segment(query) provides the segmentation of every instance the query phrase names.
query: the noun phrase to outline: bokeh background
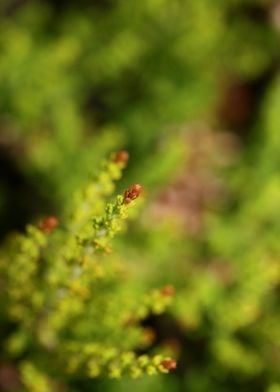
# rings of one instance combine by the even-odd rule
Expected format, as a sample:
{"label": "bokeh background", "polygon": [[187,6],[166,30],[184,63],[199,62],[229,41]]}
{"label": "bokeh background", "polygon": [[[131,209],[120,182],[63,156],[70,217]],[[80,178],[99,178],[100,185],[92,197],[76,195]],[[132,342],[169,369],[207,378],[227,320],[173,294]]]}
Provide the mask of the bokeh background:
{"label": "bokeh background", "polygon": [[174,304],[167,315],[146,320],[147,347],[159,346],[178,358],[178,368],[172,375],[129,381],[76,381],[72,391],[130,391],[177,392],[280,391],[280,268],[279,264],[280,236],[280,68],[280,2],[276,0],[94,0],[67,1],[2,0],[0,4],[0,232],[1,242],[11,231],[24,229],[25,225],[47,214],[60,214],[75,190],[79,189],[99,163],[113,151],[125,148],[132,157],[119,189],[132,182],[140,182],[146,190],[147,202],[139,221],[131,226],[130,235],[119,245],[134,265],[135,284],[150,287],[168,282],[176,288]]}

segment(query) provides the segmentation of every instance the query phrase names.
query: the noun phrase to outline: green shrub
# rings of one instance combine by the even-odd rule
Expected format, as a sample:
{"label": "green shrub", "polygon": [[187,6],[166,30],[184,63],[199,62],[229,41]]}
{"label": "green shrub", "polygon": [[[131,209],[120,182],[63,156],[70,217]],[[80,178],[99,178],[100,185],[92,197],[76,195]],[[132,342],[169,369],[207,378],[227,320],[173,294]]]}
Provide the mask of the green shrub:
{"label": "green shrub", "polygon": [[[277,392],[280,387],[279,358],[279,280],[279,112],[280,99],[278,62],[279,44],[279,6],[277,1],[249,0],[199,0],[89,1],[6,1],[0,3],[0,220],[1,238],[6,237],[1,252],[1,316],[0,388],[41,392],[47,390],[92,391],[174,391],[207,392],[254,391]],[[124,152],[113,156],[98,175],[97,167],[111,151],[126,148],[133,158],[122,179],[120,173],[128,157]],[[148,199],[143,209],[140,201],[129,203],[139,191],[139,186],[127,187],[136,179],[141,183]],[[171,370],[174,366],[177,359],[177,370],[167,375],[146,376]],[[97,172],[88,184],[88,173]],[[112,253],[110,243],[117,230]],[[22,234],[14,234],[13,229],[20,229]],[[129,379],[142,374],[138,381]]]}

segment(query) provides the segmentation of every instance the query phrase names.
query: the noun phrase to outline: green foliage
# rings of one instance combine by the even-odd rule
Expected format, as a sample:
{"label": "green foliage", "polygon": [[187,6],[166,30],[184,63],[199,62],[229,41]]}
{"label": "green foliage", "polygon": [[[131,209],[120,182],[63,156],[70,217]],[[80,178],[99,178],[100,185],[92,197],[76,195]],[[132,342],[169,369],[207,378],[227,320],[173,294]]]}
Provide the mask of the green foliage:
{"label": "green foliage", "polygon": [[[0,99],[2,144],[16,151],[15,161],[22,174],[54,204],[60,207],[69,194],[79,187],[84,174],[111,150],[126,146],[139,164],[149,165],[152,158],[159,156],[163,162],[167,146],[159,147],[170,132],[175,133],[174,125],[199,118],[209,118],[218,96],[221,81],[233,75],[241,79],[248,78],[253,80],[269,69],[278,52],[277,36],[270,24],[259,24],[251,16],[251,7],[262,7],[262,1],[181,1],[145,0],[132,3],[117,0],[116,4],[95,2],[85,8],[77,7],[70,2],[69,7],[65,5],[62,13],[46,1],[35,1],[21,2],[10,9],[8,4],[3,3],[0,32],[1,61],[0,66]],[[156,175],[150,180],[144,175],[138,180],[145,185],[155,184]],[[130,178],[134,178],[136,168],[132,165]],[[50,186],[53,190],[51,198],[49,191]],[[62,180],[68,177],[67,184]]]}
{"label": "green foliage", "polygon": [[[280,155],[279,126],[280,88],[278,62],[279,53],[280,9],[277,0],[177,0],[105,1],[2,0],[0,9],[0,235],[6,237],[0,255],[0,318],[1,324],[0,389],[16,391],[97,391],[120,392],[131,391],[248,392],[278,392],[280,387],[279,359],[280,345],[279,287],[280,283],[279,254]],[[138,184],[128,187],[136,179],[143,185],[146,205],[133,201],[141,192]],[[133,158],[122,177],[128,156],[124,151],[105,159],[113,150],[126,148]],[[176,365],[173,357],[178,361],[178,371],[164,375]]]}
{"label": "green foliage", "polygon": [[[160,290],[148,293],[143,290],[133,297],[129,295],[132,290],[130,278],[126,274],[125,262],[118,258],[110,255],[109,241],[122,227],[132,201],[127,202],[127,195],[136,190],[134,186],[105,206],[105,215],[97,216],[104,209],[105,197],[111,194],[114,188],[113,181],[120,178],[123,164],[110,161],[92,183],[74,197],[72,205],[64,220],[55,228],[54,218],[48,218],[41,223],[40,227],[28,226],[25,233],[12,238],[1,256],[1,279],[3,286],[1,293],[2,315],[7,325],[12,325],[6,337],[2,356],[16,362],[21,374],[22,383],[29,391],[53,391],[55,380],[77,376],[94,377],[102,375],[117,379],[126,374],[135,377],[145,374],[152,375],[159,372],[168,373],[170,360],[161,356],[136,355],[134,350],[144,344],[140,321],[151,313],[161,313],[170,302],[170,297],[163,296]],[[136,192],[134,199],[140,194]],[[128,321],[133,316],[133,322]]]}

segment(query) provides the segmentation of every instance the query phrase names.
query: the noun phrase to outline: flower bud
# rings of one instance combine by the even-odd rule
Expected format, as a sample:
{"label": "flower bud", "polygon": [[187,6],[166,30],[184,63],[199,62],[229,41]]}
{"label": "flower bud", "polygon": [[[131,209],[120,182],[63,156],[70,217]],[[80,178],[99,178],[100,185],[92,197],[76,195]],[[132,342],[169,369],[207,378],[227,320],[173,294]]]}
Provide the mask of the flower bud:
{"label": "flower bud", "polygon": [[58,219],[54,216],[51,216],[44,218],[41,222],[39,226],[42,231],[46,234],[48,234],[52,232],[58,225],[59,224]]}
{"label": "flower bud", "polygon": [[175,288],[171,285],[167,285],[162,288],[161,293],[164,297],[173,297],[175,293]]}
{"label": "flower bud", "polygon": [[176,369],[177,365],[177,362],[175,360],[171,359],[166,359],[161,361],[161,364],[167,371]]}
{"label": "flower bud", "polygon": [[119,163],[126,164],[128,162],[129,158],[129,153],[125,150],[121,150],[113,155],[113,162],[118,164]]}
{"label": "flower bud", "polygon": [[142,189],[141,185],[137,184],[133,184],[130,188],[126,189],[124,193],[124,202],[125,204],[129,204],[132,201],[139,197],[142,191]]}

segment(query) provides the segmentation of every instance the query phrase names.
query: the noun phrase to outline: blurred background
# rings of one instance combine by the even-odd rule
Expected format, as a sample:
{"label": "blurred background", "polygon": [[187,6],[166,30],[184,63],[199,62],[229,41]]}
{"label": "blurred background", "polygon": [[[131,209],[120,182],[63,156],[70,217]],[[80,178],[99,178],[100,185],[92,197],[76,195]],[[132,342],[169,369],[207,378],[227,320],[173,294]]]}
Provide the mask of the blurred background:
{"label": "blurred background", "polygon": [[132,182],[142,183],[147,192],[147,204],[138,223],[131,226],[130,239],[124,237],[118,248],[134,262],[135,283],[151,287],[168,282],[176,288],[174,304],[168,315],[146,320],[147,351],[157,345],[178,358],[178,369],[172,375],[133,381],[81,383],[72,386],[74,391],[157,391],[221,392],[225,391],[280,392],[280,240],[279,208],[280,204],[280,71],[279,66],[280,2],[276,0],[82,0],[78,2],[70,0],[1,0],[0,7],[0,237],[2,242],[10,231],[22,230],[27,223],[36,221],[45,214],[60,214],[74,192],[112,151],[126,149],[132,157],[119,189]]}

